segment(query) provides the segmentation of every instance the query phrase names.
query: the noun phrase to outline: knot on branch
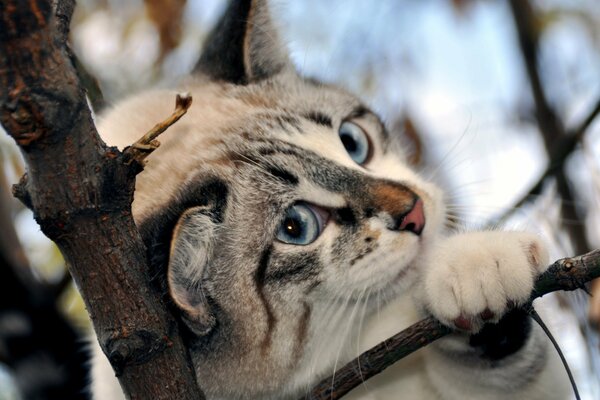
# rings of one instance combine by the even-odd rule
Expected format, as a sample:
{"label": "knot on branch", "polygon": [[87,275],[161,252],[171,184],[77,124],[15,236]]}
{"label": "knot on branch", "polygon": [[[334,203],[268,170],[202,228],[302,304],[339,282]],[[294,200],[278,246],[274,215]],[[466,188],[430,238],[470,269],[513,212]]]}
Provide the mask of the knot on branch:
{"label": "knot on branch", "polygon": [[30,209],[32,209],[32,202],[30,194],[27,187],[28,176],[26,172],[20,179],[19,183],[12,185],[12,192],[13,196],[21,201],[24,205]]}
{"label": "knot on branch", "polygon": [[132,332],[122,332],[114,333],[107,339],[101,340],[103,349],[115,371],[117,377],[120,376],[125,368],[130,365],[139,365],[151,360],[172,344],[168,337],[165,335],[160,336],[153,332],[146,330],[137,330]]}
{"label": "knot on branch", "polygon": [[540,297],[552,291],[561,290],[568,290],[585,289],[585,283],[600,276],[600,272],[598,269],[598,261],[600,258],[600,250],[594,250],[594,251],[575,257],[559,259],[550,266],[546,272],[538,277],[532,296],[532,298]]}
{"label": "knot on branch", "polygon": [[37,122],[43,120],[42,114],[34,102],[32,102],[28,94],[22,93],[26,88],[22,81],[17,81],[14,88],[8,92],[6,97],[2,101],[2,105],[6,112],[2,113],[1,123],[19,145],[25,148],[45,135],[47,131],[44,127]]}

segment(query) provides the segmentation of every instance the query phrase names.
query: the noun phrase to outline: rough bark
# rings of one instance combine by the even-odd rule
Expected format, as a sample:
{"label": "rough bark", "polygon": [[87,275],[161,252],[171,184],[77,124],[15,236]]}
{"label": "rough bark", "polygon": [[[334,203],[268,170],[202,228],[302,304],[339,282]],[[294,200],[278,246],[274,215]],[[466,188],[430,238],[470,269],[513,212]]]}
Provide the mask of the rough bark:
{"label": "rough bark", "polygon": [[157,289],[151,285],[147,274],[146,251],[131,214],[135,176],[142,167],[115,148],[107,147],[99,137],[92,120],[83,91],[66,49],[63,20],[58,26],[50,0],[5,0],[0,5],[0,123],[19,145],[27,165],[27,174],[13,192],[31,209],[43,232],[58,245],[81,292],[103,349],[118,375],[121,385],[129,397],[137,399],[203,399],[178,330],[178,325]]}

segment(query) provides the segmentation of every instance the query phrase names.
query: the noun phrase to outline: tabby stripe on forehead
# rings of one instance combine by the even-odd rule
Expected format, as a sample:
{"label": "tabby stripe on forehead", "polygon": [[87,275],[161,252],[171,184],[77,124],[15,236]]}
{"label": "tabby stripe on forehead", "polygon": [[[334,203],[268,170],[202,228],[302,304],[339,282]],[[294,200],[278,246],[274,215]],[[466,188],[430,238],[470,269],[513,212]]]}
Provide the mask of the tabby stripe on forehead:
{"label": "tabby stripe on forehead", "polygon": [[289,171],[280,167],[268,166],[266,169],[271,175],[277,178],[283,182],[293,186],[297,185],[299,181],[298,177]]}
{"label": "tabby stripe on forehead", "polygon": [[286,114],[279,114],[272,117],[277,124],[284,130],[289,133],[291,133],[289,128],[291,127],[296,131],[300,131],[300,121],[296,117]]}
{"label": "tabby stripe on forehead", "polygon": [[333,127],[332,120],[330,117],[320,112],[316,111],[312,111],[304,115],[306,119],[307,119],[319,125],[320,125],[331,128]]}
{"label": "tabby stripe on forehead", "polygon": [[[234,163],[237,162],[241,164],[248,164],[250,161],[254,166],[258,166],[265,172],[276,178],[282,182],[294,186],[298,184],[299,178],[287,169],[265,162],[251,153],[246,153],[242,154],[236,153],[229,153],[229,157]],[[259,152],[264,156],[263,152]],[[273,153],[277,153],[275,150]]]}
{"label": "tabby stripe on forehead", "polygon": [[366,107],[362,105],[360,105],[353,109],[353,111],[348,115],[348,119],[360,118],[366,115],[367,114],[371,114],[376,115],[372,112]]}
{"label": "tabby stripe on forehead", "polygon": [[271,129],[279,128],[289,134],[300,132],[301,129],[300,124],[300,120],[296,117],[287,113],[258,113],[254,115],[255,119],[260,122],[259,126],[267,127]]}
{"label": "tabby stripe on forehead", "polygon": [[263,251],[256,271],[254,277],[257,293],[263,305],[267,320],[267,332],[261,344],[261,348],[264,355],[271,346],[273,330],[277,321],[270,304],[268,302],[264,293],[265,277],[272,250],[272,246],[269,246]]}

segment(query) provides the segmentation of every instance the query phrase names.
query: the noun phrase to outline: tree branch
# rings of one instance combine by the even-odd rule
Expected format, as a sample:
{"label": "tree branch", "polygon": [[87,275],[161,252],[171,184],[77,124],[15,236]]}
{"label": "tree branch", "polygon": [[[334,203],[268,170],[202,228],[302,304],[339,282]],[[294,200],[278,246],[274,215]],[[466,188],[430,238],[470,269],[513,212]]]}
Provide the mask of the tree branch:
{"label": "tree branch", "polygon": [[131,214],[135,176],[143,168],[138,162],[126,163],[126,157],[114,147],[107,147],[98,136],[84,94],[66,50],[64,29],[57,26],[51,0],[4,0],[0,6],[0,122],[21,148],[29,171],[13,191],[32,211],[43,232],[57,244],[64,256],[85,302],[101,345],[118,375],[125,394],[134,399],[202,399],[188,355],[178,332],[178,324],[167,308],[162,293],[150,283],[146,259],[146,251]]}
{"label": "tree branch", "polygon": [[489,227],[497,226],[503,223],[515,213],[519,208],[532,201],[534,197],[541,194],[546,179],[556,175],[559,170],[562,169],[567,158],[573,153],[577,146],[583,139],[591,124],[600,113],[600,99],[598,99],[594,107],[580,124],[574,129],[570,130],[568,134],[558,140],[553,147],[546,170],[540,176],[534,185],[532,185],[528,192],[521,197],[512,207],[486,224]]}
{"label": "tree branch", "polygon": [[572,191],[569,185],[565,169],[565,161],[573,152],[592,122],[600,112],[600,99],[590,113],[579,126],[570,132],[566,131],[560,118],[547,100],[538,71],[537,63],[539,31],[535,13],[528,0],[510,0],[510,5],[518,36],[519,45],[530,85],[535,107],[535,116],[549,156],[549,163],[547,168],[537,181],[525,195],[520,198],[512,208],[490,222],[487,226],[492,226],[500,224],[507,220],[514,212],[532,199],[536,195],[541,193],[546,179],[553,176],[556,180],[558,193],[562,199],[561,210],[563,221],[575,221],[568,223],[562,222],[570,237],[576,253],[582,253],[589,250],[583,219],[577,212]]}
{"label": "tree branch", "polygon": [[[570,143],[570,147],[574,148],[578,141],[578,137],[567,134],[562,121],[548,101],[543,89],[537,66],[539,27],[535,12],[528,0],[510,0],[510,5],[517,31],[519,44],[527,73],[535,106],[535,116],[548,153],[551,160],[555,153],[563,152],[562,146],[566,143]],[[563,160],[561,164],[549,166],[553,169],[553,174],[557,182],[557,190],[562,200],[561,205],[561,212],[564,228],[568,233],[575,251],[580,254],[589,250],[584,221],[577,212],[572,191],[567,181]],[[574,223],[567,224],[563,221],[574,221]],[[570,151],[563,156],[565,160]]]}
{"label": "tree branch", "polygon": [[[378,374],[396,362],[417,350],[452,332],[452,329],[442,325],[432,317],[422,320],[365,352],[336,372],[334,376],[327,377],[314,387],[308,395],[302,399],[309,400],[334,400],[339,399],[366,380]],[[600,250],[595,250],[580,256],[556,260],[537,280],[530,301],[554,291],[563,290],[572,290],[583,288],[585,283],[600,276]]]}

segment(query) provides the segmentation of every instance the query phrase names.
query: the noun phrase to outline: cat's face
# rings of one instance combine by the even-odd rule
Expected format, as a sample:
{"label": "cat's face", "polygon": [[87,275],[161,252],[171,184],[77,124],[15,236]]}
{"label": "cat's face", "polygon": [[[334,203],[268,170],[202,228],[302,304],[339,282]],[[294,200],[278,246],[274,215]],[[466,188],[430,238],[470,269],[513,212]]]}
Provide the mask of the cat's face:
{"label": "cat's face", "polygon": [[[294,379],[296,385],[308,384],[296,376],[306,364],[316,363],[315,374],[326,371],[338,354],[326,355],[321,335],[330,335],[334,343],[341,343],[355,331],[351,319],[365,318],[374,302],[394,297],[412,284],[420,271],[416,258],[424,252],[432,236],[436,235],[444,212],[437,188],[424,182],[407,167],[403,153],[375,114],[346,92],[286,75],[246,86],[223,85],[206,99],[206,89],[199,90],[188,116],[168,136],[141,175],[136,200],[136,214],[150,246],[167,242],[169,290],[193,333],[190,341],[200,380],[208,391],[218,395],[223,388],[239,395],[277,393]],[[172,193],[150,208],[140,203],[162,191]],[[206,121],[208,103],[213,110],[224,110],[224,114],[212,113],[215,120]],[[211,125],[210,133],[203,132],[203,124]],[[236,385],[227,382],[230,376],[236,376]],[[259,97],[262,104],[250,104]],[[228,114],[227,106],[237,110]]]}
{"label": "cat's face", "polygon": [[[355,320],[366,316],[375,300],[387,300],[406,290],[420,273],[418,259],[438,231],[444,215],[440,191],[410,170],[399,146],[375,114],[346,91],[299,78],[271,41],[277,37],[269,31],[263,1],[239,1],[232,4],[219,28],[225,31],[212,38],[200,63],[205,79],[189,88],[195,100],[187,115],[169,130],[138,180],[134,212],[160,278],[166,270],[169,294],[189,328],[188,342],[199,382],[210,398],[279,398],[304,388],[329,371]],[[157,98],[138,98],[109,117],[100,131],[140,130],[128,125],[143,108],[147,114],[166,114],[171,106]],[[246,21],[242,30],[227,31],[229,25]],[[241,49],[231,50],[236,38],[241,40]],[[261,21],[260,32],[251,21]]]}

